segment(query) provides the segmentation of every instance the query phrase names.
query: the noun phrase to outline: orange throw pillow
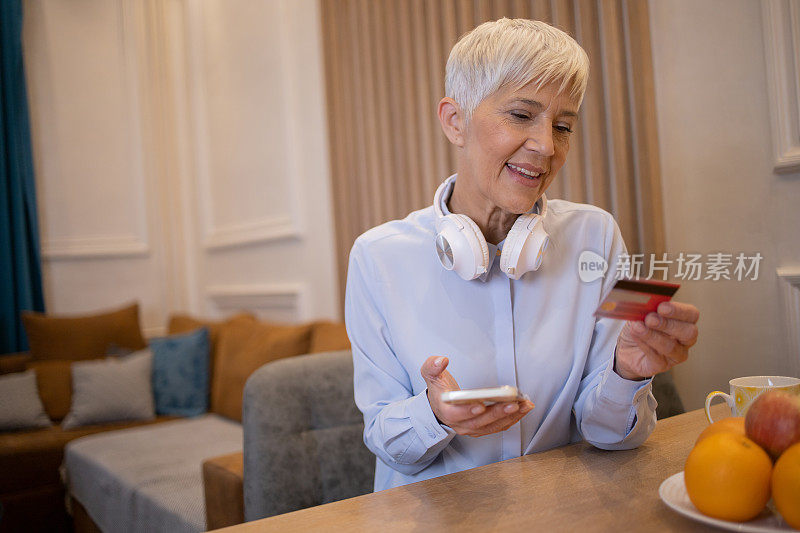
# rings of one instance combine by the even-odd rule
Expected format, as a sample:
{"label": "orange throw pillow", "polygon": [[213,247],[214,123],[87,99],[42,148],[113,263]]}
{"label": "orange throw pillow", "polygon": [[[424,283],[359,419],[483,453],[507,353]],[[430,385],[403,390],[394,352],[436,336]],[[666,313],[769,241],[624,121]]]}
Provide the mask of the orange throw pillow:
{"label": "orange throw pillow", "polygon": [[351,348],[350,343],[344,323],[338,322],[321,321],[314,324],[311,341],[310,353],[345,350]]}
{"label": "orange throw pillow", "polygon": [[220,335],[216,366],[211,385],[211,411],[234,420],[241,421],[243,394],[246,381],[253,372],[266,363],[282,358],[309,353],[310,344],[313,325],[285,325],[260,322],[236,322],[223,328]]}
{"label": "orange throw pillow", "polygon": [[31,312],[22,312],[22,318],[29,342],[29,352],[34,360],[64,359],[69,360],[85,360],[105,355],[108,347],[112,344],[135,351],[144,349],[146,345],[140,327],[138,302],[121,309],[89,315],[79,316],[53,316]]}
{"label": "orange throw pillow", "polygon": [[217,321],[205,320],[200,320],[188,315],[173,315],[170,319],[168,327],[168,334],[173,335],[192,332],[203,327],[207,328],[209,332],[210,348],[210,376],[213,378],[216,366],[219,339],[222,330],[232,324],[237,324],[241,323],[250,324],[254,324],[258,321],[253,314],[246,312],[240,312],[224,320]]}
{"label": "orange throw pillow", "polygon": [[72,390],[71,383],[71,361],[65,360],[53,360],[51,361],[35,361],[28,364],[28,369],[32,369],[36,372],[38,391],[48,417],[55,422],[60,422],[70,411]]}

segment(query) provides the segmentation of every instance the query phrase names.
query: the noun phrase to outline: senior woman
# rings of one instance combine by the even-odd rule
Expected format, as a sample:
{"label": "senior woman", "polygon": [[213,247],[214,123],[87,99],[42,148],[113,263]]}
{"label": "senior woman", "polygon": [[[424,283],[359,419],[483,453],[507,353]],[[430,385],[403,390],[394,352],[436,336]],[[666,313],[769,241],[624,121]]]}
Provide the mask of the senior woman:
{"label": "senior woman", "polygon": [[[651,377],[685,360],[697,336],[698,309],[678,302],[664,303],[642,323],[597,319],[592,315],[614,283],[613,274],[591,283],[582,283],[577,272],[580,253],[588,249],[604,257],[612,274],[625,247],[613,216],[596,207],[559,200],[548,201],[544,193],[564,164],[588,77],[588,57],[569,35],[540,21],[502,19],[477,26],[453,47],[446,68],[446,97],[439,102],[438,115],[444,133],[457,150],[456,172],[439,187],[433,205],[367,231],[356,240],[350,256],[346,296],[346,322],[353,349],[355,400],[365,419],[364,442],[376,456],[375,491],[564,445],[582,438],[603,449],[624,449],[639,446],[654,428],[656,402],[651,393]],[[453,405],[440,400],[446,390],[514,385],[531,399],[504,403]]]}

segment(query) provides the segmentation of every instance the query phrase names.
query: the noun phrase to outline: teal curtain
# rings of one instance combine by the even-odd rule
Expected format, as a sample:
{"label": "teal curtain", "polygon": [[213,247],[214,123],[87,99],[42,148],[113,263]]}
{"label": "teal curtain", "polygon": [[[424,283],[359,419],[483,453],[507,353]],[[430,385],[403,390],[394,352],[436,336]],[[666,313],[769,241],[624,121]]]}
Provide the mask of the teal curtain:
{"label": "teal curtain", "polygon": [[44,311],[36,202],[26,88],[22,52],[22,0],[0,0],[0,354],[27,350],[27,344],[20,318],[21,310]]}

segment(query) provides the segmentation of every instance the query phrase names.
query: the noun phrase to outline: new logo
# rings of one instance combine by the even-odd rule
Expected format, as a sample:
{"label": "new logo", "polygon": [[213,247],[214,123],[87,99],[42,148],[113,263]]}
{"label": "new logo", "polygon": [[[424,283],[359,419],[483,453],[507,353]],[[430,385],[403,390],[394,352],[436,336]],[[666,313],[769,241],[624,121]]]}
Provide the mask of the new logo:
{"label": "new logo", "polygon": [[598,254],[589,250],[585,250],[579,255],[578,273],[582,282],[589,283],[598,279],[603,278],[608,268],[608,264],[604,258]]}

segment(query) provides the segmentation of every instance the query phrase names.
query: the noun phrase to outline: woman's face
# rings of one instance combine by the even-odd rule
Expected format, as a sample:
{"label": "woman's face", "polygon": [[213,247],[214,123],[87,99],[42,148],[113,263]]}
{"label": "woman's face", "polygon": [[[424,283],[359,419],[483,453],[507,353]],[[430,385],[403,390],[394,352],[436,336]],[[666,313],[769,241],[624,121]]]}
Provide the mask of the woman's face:
{"label": "woman's face", "polygon": [[518,89],[501,89],[485,99],[478,105],[465,129],[460,157],[459,182],[466,181],[473,194],[478,193],[489,209],[499,208],[508,213],[520,214],[528,211],[549,186],[564,163],[569,149],[570,134],[576,123],[578,106],[567,93],[557,93],[557,84],[550,84],[537,91],[532,83]]}

